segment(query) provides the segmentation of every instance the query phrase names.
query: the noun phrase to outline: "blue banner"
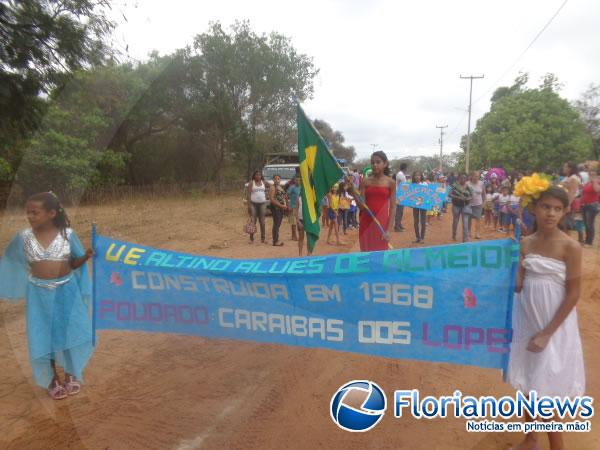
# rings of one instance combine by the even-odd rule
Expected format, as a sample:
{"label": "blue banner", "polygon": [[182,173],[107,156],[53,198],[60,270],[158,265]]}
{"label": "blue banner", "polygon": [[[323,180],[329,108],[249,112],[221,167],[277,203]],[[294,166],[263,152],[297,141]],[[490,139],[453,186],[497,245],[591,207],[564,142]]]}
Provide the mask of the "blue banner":
{"label": "blue banner", "polygon": [[519,255],[518,245],[511,239],[425,248],[411,248],[380,252],[343,254],[303,258],[246,260],[216,258],[173,252],[94,236],[95,326],[99,329],[116,329],[174,333],[321,348],[398,358],[405,358],[500,368],[506,364],[511,334],[510,323],[514,274]]}
{"label": "blue banner", "polygon": [[424,185],[420,185],[415,183],[401,183],[397,190],[397,201],[400,205],[427,210],[432,210],[434,207],[441,208],[442,204],[446,199],[448,192],[448,190],[445,184],[436,183]]}

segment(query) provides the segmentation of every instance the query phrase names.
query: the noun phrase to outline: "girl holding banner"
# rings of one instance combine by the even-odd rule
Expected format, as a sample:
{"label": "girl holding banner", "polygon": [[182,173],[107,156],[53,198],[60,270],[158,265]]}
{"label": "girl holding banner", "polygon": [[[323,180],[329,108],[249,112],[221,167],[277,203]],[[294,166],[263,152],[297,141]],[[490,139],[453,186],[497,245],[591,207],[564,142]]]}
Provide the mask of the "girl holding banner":
{"label": "girl holding banner", "polygon": [[[515,191],[525,207],[533,199],[536,233],[521,240],[521,262],[517,278],[515,302],[513,313],[513,336],[507,375],[508,383],[525,394],[535,390],[539,396],[560,397],[573,397],[583,395],[585,390],[585,375],[582,349],[575,306],[579,298],[581,286],[582,250],[578,243],[560,230],[559,224],[568,212],[569,200],[567,191],[557,186],[550,187],[550,182],[534,176],[525,178],[515,186]],[[539,449],[536,435],[531,432],[516,449]],[[551,450],[563,449],[562,432],[548,433]]]}
{"label": "girl holding banner", "polygon": [[[393,227],[396,207],[396,182],[390,177],[389,160],[383,151],[376,151],[371,156],[371,165],[372,171],[370,175],[364,178],[360,186],[360,197],[356,199],[360,209],[359,239],[361,251],[369,251],[388,250],[390,235]],[[360,200],[364,198],[364,203]]]}
{"label": "girl holding banner", "polygon": [[[91,318],[88,310],[91,288],[86,262],[93,254],[91,249],[85,251],[75,232],[71,229],[68,218],[57,197],[51,191],[32,195],[26,202],[26,214],[31,227],[20,232],[13,238],[0,261],[0,298],[13,299],[26,298],[27,309],[26,313],[29,356],[35,382],[48,390],[49,394],[55,401],[80,392],[82,373],[93,351]],[[56,367],[57,362],[65,369],[65,382],[61,384]]]}

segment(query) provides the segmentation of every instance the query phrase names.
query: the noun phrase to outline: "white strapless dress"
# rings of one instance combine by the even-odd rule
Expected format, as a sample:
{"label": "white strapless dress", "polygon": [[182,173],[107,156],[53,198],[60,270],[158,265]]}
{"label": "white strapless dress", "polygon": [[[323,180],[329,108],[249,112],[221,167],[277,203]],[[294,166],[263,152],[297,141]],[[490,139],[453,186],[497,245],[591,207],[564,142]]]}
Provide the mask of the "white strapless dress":
{"label": "white strapless dress", "polygon": [[579,331],[577,315],[575,307],[551,338],[546,348],[538,353],[528,351],[527,346],[531,338],[540,331],[550,322],[565,299],[566,264],[562,261],[529,253],[524,260],[525,276],[521,295],[515,295],[515,302],[513,310],[513,335],[507,375],[507,380],[513,387],[526,393],[533,390],[544,396],[572,396],[583,395],[585,388],[585,376],[582,347]]}

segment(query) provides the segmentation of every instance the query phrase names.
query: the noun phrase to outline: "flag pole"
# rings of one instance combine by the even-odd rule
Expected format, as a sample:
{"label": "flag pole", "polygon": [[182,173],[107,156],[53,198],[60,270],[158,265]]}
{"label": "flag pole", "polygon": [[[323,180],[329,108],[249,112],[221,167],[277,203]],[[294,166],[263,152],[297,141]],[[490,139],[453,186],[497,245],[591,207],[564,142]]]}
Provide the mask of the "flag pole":
{"label": "flag pole", "polygon": [[[96,313],[97,291],[97,260],[98,259],[94,258],[92,266],[92,344],[95,348],[96,344]],[[97,234],[96,224],[95,221],[92,225],[92,232],[91,236],[92,246],[92,250],[94,251],[94,255],[96,255],[96,248]]]}

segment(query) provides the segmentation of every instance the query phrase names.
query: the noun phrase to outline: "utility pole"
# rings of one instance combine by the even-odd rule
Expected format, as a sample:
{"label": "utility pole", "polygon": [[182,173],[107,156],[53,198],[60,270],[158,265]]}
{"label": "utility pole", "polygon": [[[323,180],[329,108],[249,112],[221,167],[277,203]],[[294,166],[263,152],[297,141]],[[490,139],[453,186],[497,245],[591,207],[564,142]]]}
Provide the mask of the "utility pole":
{"label": "utility pole", "polygon": [[472,75],[468,76],[464,76],[460,75],[460,79],[470,79],[470,93],[469,97],[468,120],[468,128],[467,139],[466,160],[466,171],[468,175],[469,169],[470,147],[470,133],[471,117],[472,95],[472,91],[473,79],[480,79],[485,78],[483,74],[479,76],[474,76]]}
{"label": "utility pole", "polygon": [[444,133],[443,129],[449,127],[446,125],[442,125],[444,126],[437,126],[435,127],[440,129],[440,137],[439,141],[440,145],[440,154],[439,167],[440,175],[442,174],[443,166],[442,160],[443,142],[443,137]]}

